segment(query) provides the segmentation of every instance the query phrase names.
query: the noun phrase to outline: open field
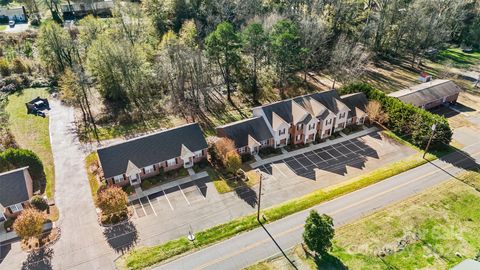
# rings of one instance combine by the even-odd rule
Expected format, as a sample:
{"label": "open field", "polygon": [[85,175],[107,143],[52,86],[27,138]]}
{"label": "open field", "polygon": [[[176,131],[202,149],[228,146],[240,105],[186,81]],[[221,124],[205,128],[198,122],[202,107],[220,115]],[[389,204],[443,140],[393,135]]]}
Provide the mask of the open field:
{"label": "open field", "polygon": [[[288,255],[303,269],[447,269],[467,258],[474,258],[480,250],[480,239],[477,234],[480,227],[480,193],[469,185],[480,186],[480,173],[470,172],[458,177],[469,184],[453,179],[446,183],[433,188],[410,199],[387,208],[353,223],[337,229],[334,241],[334,247],[329,256],[321,260],[316,260],[302,249],[300,245],[289,251]],[[283,257],[275,257],[247,268],[248,270],[291,269],[291,267]],[[388,253],[383,256],[376,256],[382,253]]]}
{"label": "open field", "polygon": [[55,184],[53,158],[51,148],[49,132],[49,117],[44,118],[26,113],[25,103],[38,96],[45,98],[49,96],[49,91],[45,88],[30,88],[17,93],[13,94],[8,97],[8,103],[6,110],[9,115],[9,124],[11,131],[20,147],[34,151],[39,156],[43,163],[46,177],[46,187],[45,192],[49,198],[53,198]]}

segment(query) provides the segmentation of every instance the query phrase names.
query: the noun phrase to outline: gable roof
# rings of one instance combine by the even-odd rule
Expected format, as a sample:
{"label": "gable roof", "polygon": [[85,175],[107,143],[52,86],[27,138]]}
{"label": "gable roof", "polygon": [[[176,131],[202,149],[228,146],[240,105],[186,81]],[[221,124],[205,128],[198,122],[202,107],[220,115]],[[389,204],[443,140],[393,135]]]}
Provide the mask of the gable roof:
{"label": "gable roof", "polygon": [[263,111],[269,123],[272,127],[278,126],[278,119],[274,116],[275,114],[286,122],[296,124],[300,122],[304,123],[306,121],[310,121],[304,119],[309,117],[304,115],[310,114],[316,117],[324,118],[331,112],[337,114],[340,110],[349,109],[342,101],[336,90],[328,90],[330,91],[325,91],[301,96],[257,107]]}
{"label": "gable roof", "polygon": [[346,105],[339,101],[341,100],[341,99],[336,90],[328,90],[330,91],[319,92],[306,96],[312,98],[317,101],[323,105],[328,109],[335,114],[337,114],[340,110],[345,109]]}
{"label": "gable roof", "polygon": [[405,89],[395,92],[389,94],[389,96],[397,98],[405,103],[411,104],[415,106],[419,107],[426,104],[443,98],[449,96],[460,93],[463,90],[453,82],[449,80],[443,80],[437,79],[432,81],[424,83]]}
{"label": "gable roof", "polygon": [[108,178],[123,174],[127,171],[129,161],[139,168],[140,168],[181,156],[183,145],[193,152],[201,150],[208,147],[200,127],[197,123],[192,123],[133,139],[117,144],[98,149],[97,151],[99,158],[105,177]]}
{"label": "gable roof", "polygon": [[272,112],[272,121],[271,125],[274,130],[278,130],[282,124],[288,124],[288,122],[286,121],[275,113],[276,112]]}
{"label": "gable roof", "polygon": [[256,117],[252,118],[235,122],[222,126],[216,127],[217,135],[220,137],[227,137],[233,140],[237,148],[243,147],[248,145],[249,141],[249,135],[258,142],[273,138],[273,136],[270,130],[262,117]]}
{"label": "gable roof", "polygon": [[29,200],[29,196],[25,174],[28,173],[28,167],[24,167],[2,173],[0,173],[0,210],[4,210],[2,208]]}
{"label": "gable roof", "polygon": [[360,93],[356,93],[344,95],[341,96],[341,99],[344,104],[349,107],[351,116],[362,116],[366,114],[366,109],[368,102],[368,100],[366,96],[363,92],[358,92]]}
{"label": "gable roof", "polygon": [[293,124],[296,124],[303,121],[306,117],[308,115],[310,115],[303,107],[293,100],[292,101],[292,119]]}

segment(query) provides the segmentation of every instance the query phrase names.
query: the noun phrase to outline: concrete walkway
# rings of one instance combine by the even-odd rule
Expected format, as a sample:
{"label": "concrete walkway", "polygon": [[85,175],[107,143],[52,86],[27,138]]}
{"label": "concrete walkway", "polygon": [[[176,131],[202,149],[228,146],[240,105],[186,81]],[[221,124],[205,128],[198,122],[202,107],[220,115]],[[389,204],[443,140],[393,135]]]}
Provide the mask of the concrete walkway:
{"label": "concrete walkway", "polygon": [[260,166],[278,161],[283,159],[301,154],[322,148],[327,146],[332,145],[350,140],[359,137],[378,131],[378,128],[372,127],[344,136],[346,137],[342,137],[317,144],[313,144],[310,146],[295,150],[285,153],[283,147],[282,150],[283,154],[257,161],[250,164],[251,168],[256,168]]}
{"label": "concrete walkway", "polygon": [[[8,232],[7,233],[3,227],[3,224],[0,224],[1,228],[0,229],[0,243],[10,241],[15,240],[19,238],[17,234],[14,231]],[[43,225],[43,230],[44,232],[52,229],[53,228],[53,224],[54,223],[50,222]]]}

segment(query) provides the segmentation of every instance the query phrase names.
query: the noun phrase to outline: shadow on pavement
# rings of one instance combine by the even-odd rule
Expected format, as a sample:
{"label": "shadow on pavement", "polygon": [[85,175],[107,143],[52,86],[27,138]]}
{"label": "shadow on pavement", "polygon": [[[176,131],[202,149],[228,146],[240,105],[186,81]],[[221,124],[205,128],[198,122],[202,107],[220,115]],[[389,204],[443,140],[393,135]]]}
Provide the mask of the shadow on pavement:
{"label": "shadow on pavement", "polygon": [[108,243],[117,253],[120,252],[123,254],[131,248],[135,246],[138,238],[138,233],[134,224],[130,220],[122,223],[105,228],[104,235]]}
{"label": "shadow on pavement", "polygon": [[27,259],[23,262],[22,266],[22,270],[43,270],[52,269],[51,260],[53,256],[53,252],[54,253],[52,248],[47,247],[45,248],[41,248],[40,250],[29,253]]}
{"label": "shadow on pavement", "polygon": [[297,267],[291,259],[289,258],[288,257],[284,251],[276,241],[275,239],[270,233],[260,220],[258,220],[259,224],[260,224],[267,234],[269,236],[280,251],[282,254],[284,256],[294,269],[298,269]]}
{"label": "shadow on pavement", "polygon": [[10,251],[11,249],[11,245],[10,243],[6,243],[4,244],[0,244],[0,265],[6,257]]}
{"label": "shadow on pavement", "polygon": [[[439,157],[439,159],[456,167],[459,168],[469,171],[476,171],[480,169],[480,165],[477,162],[474,157],[473,157],[468,153],[460,149],[456,148],[455,147],[453,152],[443,156]],[[439,167],[439,168],[447,173],[449,173],[447,171]],[[432,164],[434,163],[429,162]]]}
{"label": "shadow on pavement", "polygon": [[257,193],[250,187],[246,185],[243,185],[234,189],[237,196],[247,203],[247,204],[253,208],[257,205]]}

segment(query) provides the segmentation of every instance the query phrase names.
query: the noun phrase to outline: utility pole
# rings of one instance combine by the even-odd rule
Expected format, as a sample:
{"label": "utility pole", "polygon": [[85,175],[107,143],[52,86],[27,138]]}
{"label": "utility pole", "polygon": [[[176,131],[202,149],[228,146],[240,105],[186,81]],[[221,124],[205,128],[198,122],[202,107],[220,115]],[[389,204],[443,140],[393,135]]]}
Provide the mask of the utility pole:
{"label": "utility pole", "polygon": [[257,172],[260,176],[259,191],[258,195],[257,210],[257,220],[260,224],[261,223],[260,218],[261,200],[262,184],[262,180],[263,176],[260,170],[257,169]]}
{"label": "utility pole", "polygon": [[426,147],[423,155],[423,158],[425,158],[425,156],[429,148],[433,137],[436,130],[436,125],[438,124],[434,123],[431,127],[431,129],[432,131]]}

